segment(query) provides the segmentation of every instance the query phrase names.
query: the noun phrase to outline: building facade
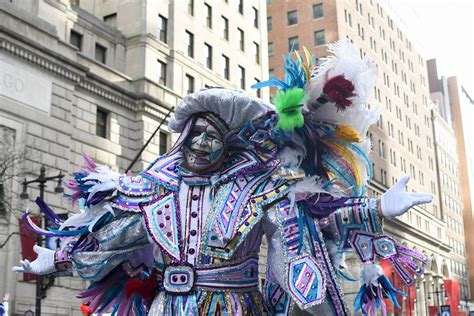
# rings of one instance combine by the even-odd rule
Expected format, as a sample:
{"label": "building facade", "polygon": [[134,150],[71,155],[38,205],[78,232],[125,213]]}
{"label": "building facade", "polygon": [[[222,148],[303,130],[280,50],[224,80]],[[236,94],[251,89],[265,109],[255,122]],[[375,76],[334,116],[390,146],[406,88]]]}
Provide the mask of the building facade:
{"label": "building facade", "polygon": [[462,193],[470,186],[461,186],[462,177],[461,173],[465,166],[465,153],[459,151],[458,141],[464,143],[463,137],[459,138],[456,129],[463,129],[455,119],[453,106],[447,77],[438,78],[436,61],[432,59],[427,62],[430,91],[434,106],[432,113],[436,153],[436,161],[438,173],[439,194],[441,210],[447,224],[446,237],[452,249],[449,260],[450,271],[450,278],[459,284],[458,294],[460,298],[459,306],[463,309],[467,307],[469,296],[469,289],[464,221],[463,215],[471,212],[467,203],[464,203]]}
{"label": "building facade", "polygon": [[[418,51],[403,23],[391,6],[390,1],[364,0],[327,0],[297,1],[267,0],[267,18],[270,76],[282,78],[281,55],[286,54],[292,49],[306,48],[315,55],[318,64],[328,55],[326,43],[348,38],[356,47],[362,57],[367,55],[377,63],[379,78],[374,91],[374,99],[368,107],[381,106],[381,114],[378,123],[369,130],[373,150],[370,157],[373,162],[374,177],[370,184],[368,195],[378,197],[405,174],[411,177],[406,190],[417,192],[429,192],[434,194],[433,203],[414,208],[399,218],[385,221],[386,230],[407,244],[431,257],[431,262],[422,278],[418,278],[416,284],[409,288],[398,285],[409,295],[402,302],[402,310],[391,310],[392,313],[411,315],[429,315],[445,304],[458,307],[456,299],[444,299],[452,293],[451,281],[464,280],[465,262],[462,247],[462,225],[453,230],[448,224],[442,208],[444,202],[439,182],[436,158],[435,135],[433,131],[432,108],[426,63]],[[459,197],[451,190],[449,194],[453,218],[459,221],[462,217]],[[353,299],[359,285],[344,281],[348,300]],[[385,274],[391,275],[394,283],[399,284],[395,273],[384,265]],[[456,190],[460,187],[458,181],[451,176],[450,187]],[[454,143],[450,143],[449,147],[445,149],[452,153]],[[456,267],[451,265],[452,259],[458,262]],[[450,155],[451,162],[456,161],[456,156]],[[453,164],[444,173],[454,169]],[[447,135],[454,137],[452,129]],[[453,279],[454,275],[462,279]]]}
{"label": "building facade", "polygon": [[467,272],[470,293],[465,296],[471,300],[469,302],[470,310],[474,309],[472,299],[474,295],[474,242],[471,237],[470,233],[474,228],[474,212],[473,208],[474,196],[474,139],[472,136],[474,133],[474,127],[471,120],[474,116],[474,99],[464,86],[459,83],[456,77],[448,77],[448,89],[450,97],[450,102],[452,106],[453,120],[455,125],[454,129],[457,141],[457,149],[459,160],[459,180],[461,189],[460,193],[464,209],[463,216],[465,238],[466,258],[468,267]]}
{"label": "building facade", "polygon": [[[241,2],[211,0],[207,1],[156,1],[146,0],[124,1],[13,0],[0,2],[0,145],[27,150],[27,159],[21,163],[33,172],[25,175],[29,179],[36,176],[41,165],[45,166],[47,175],[69,174],[82,164],[82,152],[87,153],[96,163],[109,165],[116,171],[125,171],[140,150],[172,108],[177,105],[184,95],[208,86],[219,86],[250,90],[250,84],[267,79],[267,56],[261,52],[266,46],[265,2],[257,0]],[[37,213],[33,200],[19,201],[19,194],[22,190],[20,180],[4,182],[1,178],[0,195],[7,196],[13,208],[0,207],[0,245],[9,238],[0,250],[0,297],[10,293],[10,308],[12,315],[22,315],[29,310],[35,311],[35,283],[24,281],[23,276],[12,273],[11,269],[21,258],[19,231],[19,212],[28,208]],[[42,302],[42,315],[81,315],[77,293],[88,285],[76,277],[57,278]],[[166,121],[132,168],[132,172],[139,172],[157,156],[164,153],[171,145],[173,137],[167,133]],[[54,192],[55,184],[47,184],[45,199],[57,213],[66,214],[79,211]],[[38,188],[32,186],[27,188],[30,198],[38,196]],[[253,91],[264,98],[268,98],[268,91]]]}

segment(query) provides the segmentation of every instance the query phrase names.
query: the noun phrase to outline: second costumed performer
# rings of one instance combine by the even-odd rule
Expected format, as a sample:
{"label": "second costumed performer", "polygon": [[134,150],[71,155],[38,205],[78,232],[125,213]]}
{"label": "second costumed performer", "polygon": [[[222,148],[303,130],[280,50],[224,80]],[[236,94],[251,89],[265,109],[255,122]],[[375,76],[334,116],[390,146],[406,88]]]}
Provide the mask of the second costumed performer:
{"label": "second costumed performer", "polygon": [[[38,205],[53,226],[46,230],[38,228],[25,213],[24,219],[37,234],[67,238],[63,249],[57,252],[35,246],[38,258],[31,262],[25,260],[13,271],[40,274],[58,274],[73,271],[92,284],[80,296],[90,312],[99,313],[110,311],[118,315],[289,315],[305,312],[320,315],[350,315],[338,278],[349,276],[344,271],[344,253],[354,251],[361,260],[360,287],[354,309],[375,316],[379,307],[385,310],[385,297],[397,304],[397,292],[376,263],[379,258],[389,260],[403,281],[410,286],[423,271],[418,262],[427,263],[426,257],[399,244],[383,232],[382,218],[399,216],[415,205],[432,201],[431,194],[405,193],[406,176],[377,200],[364,196],[366,185],[371,176],[370,143],[365,135],[379,114],[365,106],[376,80],[376,66],[368,59],[360,59],[354,47],[345,41],[329,45],[333,56],[316,69],[310,55],[285,58],[286,80],[272,79],[256,87],[276,85],[279,90],[273,106],[242,92],[218,88],[210,88],[185,96],[169,123],[170,130],[181,135],[169,153],[158,158],[138,176],[122,175],[97,165],[86,156],[84,168],[75,174],[69,186],[72,191],[70,198],[81,205],[81,212],[62,222],[42,200],[37,200]],[[266,283],[261,294],[258,279],[258,254],[264,234],[269,243]]]}

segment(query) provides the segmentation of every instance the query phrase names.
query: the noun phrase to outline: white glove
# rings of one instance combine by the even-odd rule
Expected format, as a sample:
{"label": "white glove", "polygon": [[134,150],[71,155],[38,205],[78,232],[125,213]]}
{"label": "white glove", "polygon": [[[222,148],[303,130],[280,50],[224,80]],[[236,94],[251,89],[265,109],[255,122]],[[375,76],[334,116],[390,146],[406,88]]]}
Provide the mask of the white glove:
{"label": "white glove", "polygon": [[11,269],[15,272],[20,273],[30,273],[40,275],[50,274],[51,273],[56,272],[55,263],[55,251],[35,245],[33,249],[36,254],[38,254],[37,258],[32,262],[27,261],[29,260],[20,260],[21,266],[15,266]]}
{"label": "white glove", "polygon": [[402,215],[412,207],[416,205],[426,203],[430,203],[433,198],[432,194],[422,193],[413,193],[405,192],[405,187],[408,182],[410,178],[409,176],[404,176],[392,187],[381,196],[381,213],[384,217],[391,218]]}

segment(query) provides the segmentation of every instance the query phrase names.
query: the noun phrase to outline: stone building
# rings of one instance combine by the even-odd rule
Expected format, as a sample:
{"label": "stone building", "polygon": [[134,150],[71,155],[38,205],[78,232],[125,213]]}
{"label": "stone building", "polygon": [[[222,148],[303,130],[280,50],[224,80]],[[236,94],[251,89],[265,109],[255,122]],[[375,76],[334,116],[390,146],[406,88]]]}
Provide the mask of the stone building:
{"label": "stone building", "polygon": [[[385,229],[397,239],[431,257],[431,262],[422,278],[418,278],[416,284],[409,288],[401,287],[409,295],[402,302],[402,310],[391,310],[392,313],[411,315],[428,315],[430,311],[444,304],[444,294],[450,291],[443,288],[452,275],[451,258],[454,251],[447,236],[450,229],[443,214],[440,187],[436,162],[435,141],[431,116],[432,105],[426,64],[400,18],[392,8],[389,0],[339,0],[297,1],[269,0],[267,4],[267,20],[270,76],[282,77],[281,56],[290,50],[306,48],[315,55],[318,64],[327,56],[326,43],[347,38],[357,47],[361,56],[367,55],[376,62],[379,72],[379,79],[374,90],[374,100],[368,106],[381,106],[380,120],[369,131],[373,149],[370,157],[373,162],[374,176],[369,188],[368,195],[377,197],[404,175],[409,175],[408,191],[434,193],[433,203],[415,208],[398,218],[385,221]],[[345,281],[347,299],[351,300],[360,285]],[[458,245],[456,255],[461,265],[463,255]],[[387,267],[386,273],[394,279],[396,274]],[[458,227],[458,243],[462,232]]]}
{"label": "stone building", "polygon": [[[268,60],[262,49],[266,49],[266,6],[263,0],[232,1],[114,0],[105,1],[83,0],[11,0],[0,2],[0,119],[1,145],[7,144],[28,150],[28,159],[23,164],[36,171],[26,176],[33,179],[41,165],[45,165],[47,175],[67,174],[77,169],[82,162],[82,152],[86,153],[95,161],[123,172],[171,109],[178,104],[183,95],[208,86],[220,86],[251,90],[249,85],[267,78]],[[6,293],[10,294],[11,314],[23,314],[29,310],[35,311],[35,282],[24,282],[23,277],[12,273],[11,269],[20,259],[20,239],[18,235],[18,212],[28,207],[36,213],[34,201],[20,202],[18,196],[22,189],[20,183],[11,181],[1,185],[2,192],[18,193],[8,197],[16,203],[14,212],[0,212],[0,243],[11,237],[0,251],[0,298]],[[60,278],[47,292],[47,296],[42,303],[43,315],[80,315],[80,301],[74,296],[88,285],[77,278]],[[166,121],[131,170],[135,172],[142,170],[153,158],[165,152],[171,146],[172,138],[167,132]],[[56,184],[47,184],[45,199],[58,214],[78,211],[53,191]],[[38,195],[37,187],[32,186],[27,189],[31,198]],[[268,91],[254,91],[264,98],[268,98]]]}

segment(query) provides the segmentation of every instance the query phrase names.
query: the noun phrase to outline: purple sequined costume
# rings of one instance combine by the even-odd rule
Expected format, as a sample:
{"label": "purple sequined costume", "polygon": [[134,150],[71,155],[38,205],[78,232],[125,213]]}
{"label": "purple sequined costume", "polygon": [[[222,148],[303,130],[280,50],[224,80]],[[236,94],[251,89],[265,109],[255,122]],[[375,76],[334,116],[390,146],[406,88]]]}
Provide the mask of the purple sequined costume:
{"label": "purple sequined costume", "polygon": [[[74,191],[73,198],[85,200],[85,211],[62,223],[44,203],[39,206],[53,224],[75,229],[42,231],[30,221],[35,230],[48,235],[73,236],[61,252],[61,258],[70,259],[81,278],[92,281],[91,286],[80,296],[92,311],[99,313],[111,310],[118,315],[260,315],[288,315],[297,308],[318,314],[350,315],[338,279],[342,274],[335,264],[342,253],[354,250],[367,268],[379,257],[389,259],[407,283],[413,282],[412,275],[424,272],[410,257],[426,263],[426,258],[399,245],[383,233],[375,200],[364,197],[344,197],[340,184],[325,177],[302,179],[282,176],[282,150],[288,141],[286,134],[275,129],[276,114],[264,110],[264,115],[241,125],[227,140],[229,152],[220,170],[207,175],[197,175],[183,167],[181,148],[195,120],[189,119],[173,149],[167,154],[157,159],[139,176],[118,175],[86,158],[86,166],[69,186]],[[247,103],[248,97],[233,91],[211,89],[186,97],[194,102],[204,95],[213,105],[222,103],[222,108],[235,101]],[[377,281],[380,286],[360,289],[358,303],[373,306],[383,290],[391,299],[397,291],[381,276]],[[264,234],[268,240],[267,273],[263,294],[259,293],[258,255]],[[311,127],[313,140],[319,141],[317,135],[335,134],[335,126],[328,124],[308,125],[307,138]],[[338,162],[332,157],[322,155],[313,161]],[[327,142],[322,153],[334,153]]]}

